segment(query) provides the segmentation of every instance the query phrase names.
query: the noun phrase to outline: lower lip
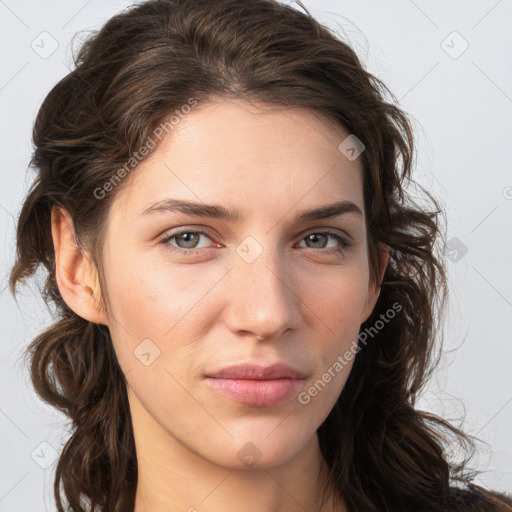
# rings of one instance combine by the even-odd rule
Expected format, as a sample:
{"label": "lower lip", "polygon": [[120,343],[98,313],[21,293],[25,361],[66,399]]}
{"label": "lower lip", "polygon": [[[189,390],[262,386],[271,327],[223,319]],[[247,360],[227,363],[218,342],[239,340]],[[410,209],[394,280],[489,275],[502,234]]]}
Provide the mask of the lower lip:
{"label": "lower lip", "polygon": [[252,380],[213,378],[207,377],[205,380],[212,389],[236,402],[247,405],[263,407],[273,406],[277,405],[290,398],[297,393],[304,383],[304,379],[295,379],[287,378],[271,380]]}

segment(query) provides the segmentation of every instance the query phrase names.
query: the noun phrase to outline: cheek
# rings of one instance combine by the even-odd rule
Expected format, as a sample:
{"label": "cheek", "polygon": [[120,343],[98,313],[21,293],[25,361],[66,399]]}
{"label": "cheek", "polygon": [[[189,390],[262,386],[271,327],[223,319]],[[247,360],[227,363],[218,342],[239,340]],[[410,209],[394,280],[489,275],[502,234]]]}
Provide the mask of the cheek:
{"label": "cheek", "polygon": [[[219,278],[210,271],[208,275],[201,276],[192,266],[180,268],[160,262],[147,263],[146,259],[133,257],[128,259],[119,254],[117,273],[107,269],[109,296],[112,307],[113,319],[109,325],[118,361],[126,375],[133,369],[133,376],[144,370],[150,380],[154,369],[160,367],[186,375],[197,355],[198,345],[197,341],[204,338],[215,316],[208,299],[208,292]],[[152,361],[150,370],[143,363]],[[153,383],[157,388],[162,383],[157,380]],[[153,387],[148,380],[147,385]]]}
{"label": "cheek", "polygon": [[158,271],[153,270],[143,261],[127,251],[110,252],[109,266],[106,270],[110,305],[112,312],[112,316],[109,327],[117,357],[122,368],[127,374],[133,367],[138,368],[141,362],[137,357],[138,352],[142,350],[142,354],[150,352],[150,357],[154,359],[162,349],[161,344],[162,335],[169,327],[169,318],[173,310],[180,302],[177,296],[167,290],[164,294],[165,286]]}
{"label": "cheek", "polygon": [[171,269],[160,262],[154,262],[140,256],[136,253],[127,258],[119,254],[117,270],[110,273],[109,286],[109,291],[115,318],[138,336],[147,336],[157,333],[160,337],[167,331],[172,324],[173,319],[181,318],[190,307],[195,295],[194,290],[196,286],[190,286],[190,282],[181,270]]}
{"label": "cheek", "polygon": [[[331,334],[339,339],[344,339],[358,329],[361,324],[368,297],[368,274],[365,269],[355,265],[351,265],[325,276],[321,279],[313,279],[307,278],[304,284],[304,288],[309,290],[309,305],[328,326]],[[310,292],[316,290],[314,294]]]}
{"label": "cheek", "polygon": [[336,279],[332,279],[324,286],[325,292],[312,297],[309,306],[318,315],[318,330],[323,325],[325,334],[322,338],[321,346],[315,348],[319,363],[316,378],[320,380],[330,389],[322,392],[327,402],[333,404],[343,387],[352,368],[357,353],[358,335],[364,314],[368,291],[367,282],[367,273],[362,269],[347,268],[340,272]]}

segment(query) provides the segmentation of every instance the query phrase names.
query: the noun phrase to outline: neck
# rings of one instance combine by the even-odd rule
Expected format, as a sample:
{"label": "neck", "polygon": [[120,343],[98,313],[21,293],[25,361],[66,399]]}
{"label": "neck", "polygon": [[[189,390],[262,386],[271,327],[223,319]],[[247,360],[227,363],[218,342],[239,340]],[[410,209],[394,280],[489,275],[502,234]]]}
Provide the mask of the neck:
{"label": "neck", "polygon": [[220,510],[224,512],[246,511],[271,512],[335,512],[345,512],[343,501],[335,502],[336,494],[328,479],[328,468],[322,456],[316,433],[294,458],[281,465],[262,469],[237,469],[222,467],[190,450],[155,422],[133,394],[130,398],[138,468],[138,476],[134,512],[167,512],[172,511],[195,512],[212,512]]}

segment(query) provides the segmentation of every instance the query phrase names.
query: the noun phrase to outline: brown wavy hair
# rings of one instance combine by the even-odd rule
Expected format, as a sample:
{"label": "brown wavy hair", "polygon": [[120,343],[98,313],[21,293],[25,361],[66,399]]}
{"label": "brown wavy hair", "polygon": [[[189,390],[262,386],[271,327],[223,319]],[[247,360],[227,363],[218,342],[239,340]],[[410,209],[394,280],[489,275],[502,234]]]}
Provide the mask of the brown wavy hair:
{"label": "brown wavy hair", "polygon": [[12,293],[42,264],[47,272],[42,298],[56,306],[56,322],[32,341],[25,354],[30,361],[31,378],[38,396],[70,417],[73,429],[56,465],[54,495],[59,511],[132,512],[137,482],[137,461],[125,377],[118,364],[108,327],[83,320],[64,303],[56,283],[50,212],[56,205],[65,208],[73,217],[77,246],[90,254],[100,276],[102,307],[109,308],[102,264],[102,248],[109,206],[128,180],[122,181],[100,201],[95,194],[152,134],[161,121],[194,97],[200,105],[210,99],[234,97],[287,107],[305,107],[327,116],[364,142],[364,199],[372,276],[377,275],[377,241],[390,246],[390,257],[376,309],[360,329],[370,327],[397,301],[403,308],[359,353],[339,399],[317,433],[332,481],[352,511],[512,510],[508,497],[470,484],[474,474],[466,469],[470,455],[457,463],[447,455],[447,445],[454,440],[469,454],[474,449],[474,440],[441,418],[415,409],[415,399],[435,367],[440,328],[447,296],[446,273],[441,252],[444,242],[444,213],[436,199],[424,190],[424,204],[414,202],[406,188],[412,185],[414,146],[412,124],[387,87],[363,67],[355,52],[332,31],[315,20],[299,1],[303,12],[272,0],[150,0],[125,9],[87,37],[74,56],[74,69],[56,84],[42,103],[33,127],[34,150],[30,164],[37,174],[21,208],[17,228],[17,252],[9,282]]}

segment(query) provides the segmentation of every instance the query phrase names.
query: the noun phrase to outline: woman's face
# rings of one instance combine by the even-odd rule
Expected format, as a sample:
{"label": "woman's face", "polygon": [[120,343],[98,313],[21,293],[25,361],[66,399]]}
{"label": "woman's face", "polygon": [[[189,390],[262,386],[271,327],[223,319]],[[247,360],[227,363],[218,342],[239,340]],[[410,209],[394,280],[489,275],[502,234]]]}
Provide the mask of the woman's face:
{"label": "woman's face", "polygon": [[[109,215],[104,261],[112,317],[107,320],[119,362],[126,376],[133,420],[142,428],[162,434],[161,438],[224,467],[240,467],[250,461],[262,467],[278,466],[302,450],[332,409],[349,375],[354,359],[338,361],[355,344],[361,323],[371,314],[379,292],[370,280],[363,199],[363,170],[361,158],[347,158],[338,147],[348,134],[305,109],[258,110],[243,103],[223,101],[198,106],[185,116],[160,145],[128,178],[129,182],[113,202]],[[269,379],[265,382],[207,377],[224,368],[241,364],[267,366],[282,362],[297,370],[303,379]],[[344,213],[325,218],[295,219],[305,212],[345,201]],[[199,215],[190,208],[167,204],[171,200],[196,203],[216,215]]]}

